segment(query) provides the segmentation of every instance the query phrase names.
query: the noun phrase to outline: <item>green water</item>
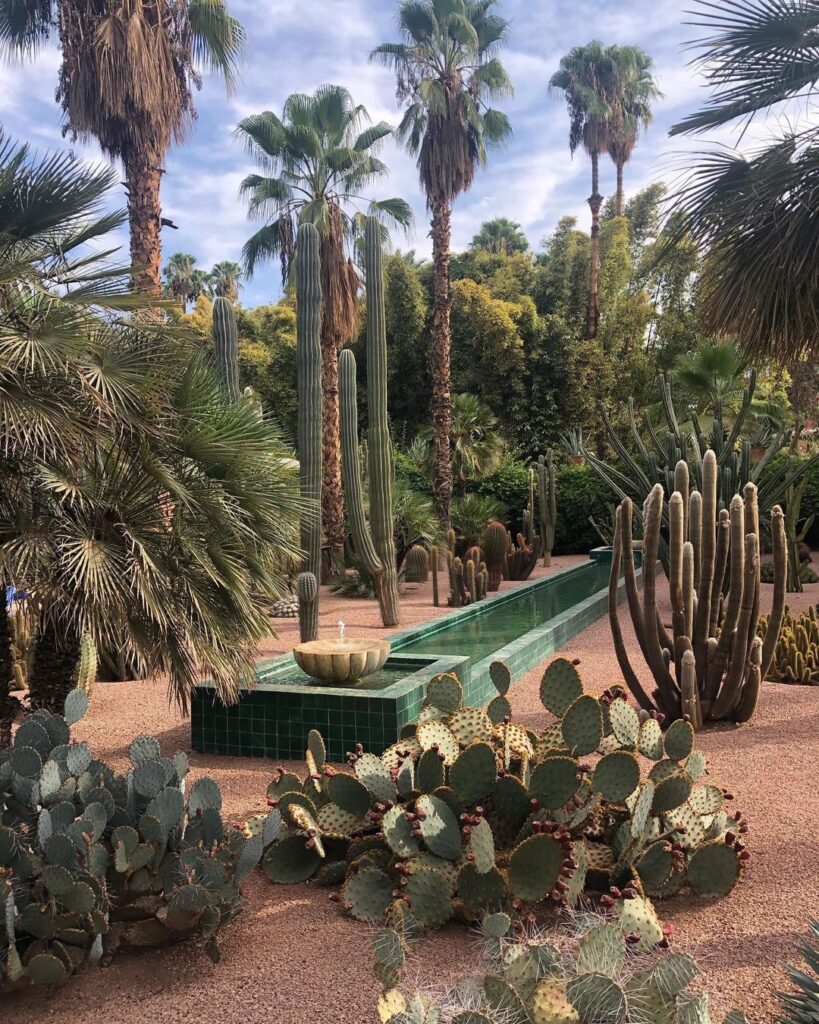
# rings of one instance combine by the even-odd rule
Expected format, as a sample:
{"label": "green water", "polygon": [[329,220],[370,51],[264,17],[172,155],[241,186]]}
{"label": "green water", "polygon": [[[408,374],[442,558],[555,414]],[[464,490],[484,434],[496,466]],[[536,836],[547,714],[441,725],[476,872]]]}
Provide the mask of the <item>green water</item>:
{"label": "green water", "polygon": [[515,597],[502,603],[488,605],[480,613],[453,622],[435,631],[401,643],[396,653],[405,654],[431,654],[468,656],[474,664],[530,631],[544,624],[607,586],[609,581],[609,565],[590,562],[582,571],[565,577],[557,576],[541,586],[527,589]]}

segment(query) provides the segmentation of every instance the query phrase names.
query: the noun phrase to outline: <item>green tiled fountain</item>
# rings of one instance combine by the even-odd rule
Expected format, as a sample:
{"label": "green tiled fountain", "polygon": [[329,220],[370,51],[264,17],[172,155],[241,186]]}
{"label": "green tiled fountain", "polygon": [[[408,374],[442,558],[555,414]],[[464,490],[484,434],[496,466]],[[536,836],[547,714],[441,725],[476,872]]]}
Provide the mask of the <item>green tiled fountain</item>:
{"label": "green tiled fountain", "polygon": [[206,681],[194,690],[191,718],[192,748],[201,753],[292,759],[302,759],[308,730],[316,728],[326,739],[330,759],[341,762],[358,741],[377,754],[397,739],[402,727],[417,718],[429,678],[439,672],[456,672],[464,687],[466,704],[484,705],[494,694],[488,667],[496,658],[506,661],[516,679],[557,649],[606,611],[609,565],[592,560],[390,636],[392,652],[383,669],[349,686],[326,686],[304,674],[289,654],[258,664],[256,687],[243,692],[238,703],[225,708]]}

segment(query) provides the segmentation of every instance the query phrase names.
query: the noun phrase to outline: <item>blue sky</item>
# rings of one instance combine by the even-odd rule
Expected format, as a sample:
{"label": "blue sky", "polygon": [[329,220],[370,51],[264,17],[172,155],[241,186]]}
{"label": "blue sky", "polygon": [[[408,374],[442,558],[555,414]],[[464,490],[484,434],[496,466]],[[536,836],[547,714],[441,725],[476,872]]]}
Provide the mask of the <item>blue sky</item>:
{"label": "blue sky", "polygon": [[[657,179],[672,180],[678,173],[680,151],[703,144],[667,138],[668,126],[700,105],[706,94],[685,44],[698,33],[687,21],[688,0],[502,0],[498,8],[512,23],[504,60],[516,93],[501,104],[513,122],[514,137],[506,149],[491,154],[488,167],[480,172],[471,191],[457,200],[453,225],[453,248],[464,249],[483,220],[505,215],[521,223],[535,248],[563,214],[576,215],[584,226],[588,217],[589,165],[581,152],[571,160],[567,143],[568,123],[564,102],[548,93],[548,81],[564,51],[595,36],[605,42],[636,43],[653,55],[664,99],[657,105],[656,118],[627,169],[626,186],[629,194]],[[239,182],[252,166],[231,134],[240,117],[269,108],[279,112],[288,93],[313,90],[326,81],[345,85],[375,120],[399,121],[391,72],[368,63],[368,52],[379,42],[396,38],[394,0],[232,0],[231,9],[248,29],[249,45],[243,79],[234,95],[228,97],[219,81],[206,79],[197,100],[199,115],[188,143],[169,152],[162,194],[164,213],[179,226],[179,231],[164,230],[164,255],[188,250],[207,268],[220,259],[239,259],[245,237],[254,229],[237,194]],[[0,68],[0,119],[8,133],[42,150],[69,145],[62,139],[60,113],[54,101],[59,55],[48,46],[34,64]],[[428,223],[413,160],[390,141],[381,154],[392,172],[388,181],[375,189],[373,195],[403,197],[412,203],[417,220],[410,238],[396,237],[395,245],[429,254]],[[251,306],[278,296],[278,267],[262,268],[243,290],[242,301]],[[603,192],[614,190],[614,168],[608,161],[603,166]],[[99,151],[92,145],[75,147],[87,159],[100,159]],[[742,146],[752,144],[762,125],[753,125]],[[722,140],[732,144],[736,139],[725,133]]]}

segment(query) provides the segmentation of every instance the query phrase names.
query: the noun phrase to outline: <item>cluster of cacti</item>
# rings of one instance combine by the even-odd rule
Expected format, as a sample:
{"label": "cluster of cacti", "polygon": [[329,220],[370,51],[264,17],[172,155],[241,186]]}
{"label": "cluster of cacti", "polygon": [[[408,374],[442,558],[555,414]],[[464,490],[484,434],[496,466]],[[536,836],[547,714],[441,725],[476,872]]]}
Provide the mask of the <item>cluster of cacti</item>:
{"label": "cluster of cacti", "polygon": [[235,403],[239,401],[240,394],[238,360],[238,328],[234,311],[228,299],[222,296],[218,296],[213,299],[212,310],[212,330],[216,371],[228,402]]}
{"label": "cluster of cacti", "polygon": [[32,664],[34,648],[31,618],[28,602],[17,597],[8,612],[8,619],[10,634],[10,648],[12,671],[12,677],[9,681],[11,689],[22,690],[27,689],[29,672]]}
{"label": "cluster of cacti", "polygon": [[41,710],[30,714],[17,729],[11,746],[0,749],[0,906],[0,988],[25,982],[57,986],[87,963],[111,956],[120,945],[153,946],[175,942],[192,935],[200,936],[215,955],[215,933],[241,909],[240,881],[259,863],[264,840],[251,840],[222,823],[220,788],[209,778],[198,779],[184,796],[188,759],[180,752],[171,759],[162,756],[157,739],[140,735],[130,746],[131,770],[117,775],[104,763],[94,759],[87,743],[71,741],[70,728],[88,708],[88,693],[74,689],[66,700],[64,717]]}
{"label": "cluster of cacti", "polygon": [[[777,682],[819,685],[819,605],[811,607],[800,615],[798,619],[793,616],[790,609],[786,609],[783,624],[775,644],[773,657],[766,678]],[[757,634],[765,641],[769,628],[768,616],[761,616]]]}
{"label": "cluster of cacti", "polygon": [[323,481],[322,456],[322,390],[320,333],[322,297],[320,278],[320,242],[317,230],[312,224],[304,223],[298,228],[296,266],[297,385],[298,401],[298,449],[300,472],[300,491],[303,502],[300,523],[300,544],[305,556],[298,587],[300,634],[302,642],[318,639],[319,582],[321,578],[321,552],[322,538],[320,513]]}
{"label": "cluster of cacti", "polygon": [[541,455],[538,460],[538,504],[540,520],[540,533],[543,552],[543,564],[548,567],[551,563],[551,556],[554,545],[557,513],[556,496],[556,483],[555,470],[552,450],[548,449],[545,457]]}
{"label": "cluster of cacti", "polygon": [[504,578],[515,581],[522,581],[528,579],[536,566],[542,549],[542,542],[540,537],[534,537],[532,543],[528,544],[523,534],[519,533],[517,537],[517,544],[512,543],[511,537],[508,537],[509,546],[506,561],[506,566]]}
{"label": "cluster of cacti", "polygon": [[270,608],[270,616],[274,618],[296,618],[299,614],[299,600],[298,595],[290,595],[280,599],[272,604]]}
{"label": "cluster of cacti", "polygon": [[448,551],[447,555],[450,589],[448,604],[452,607],[459,608],[483,600],[487,595],[489,576],[487,566],[482,560],[481,548],[474,547],[467,550],[465,562]]}
{"label": "cluster of cacti", "polygon": [[367,367],[369,523],[365,514],[359,460],[356,362],[352,351],[344,349],[339,356],[339,386],[342,451],[342,475],[346,507],[358,559],[365,565],[372,576],[384,626],[389,628],[399,624],[399,602],[393,518],[393,486],[394,468],[387,407],[387,356],[381,230],[381,226],[376,218],[368,216],[365,229],[364,253],[367,315],[366,342]]}
{"label": "cluster of cacti", "polygon": [[[480,924],[481,957],[476,974],[451,983],[443,993],[432,988],[432,994],[419,989],[406,993],[398,986],[418,930],[406,916],[374,934],[375,973],[383,989],[377,1005],[380,1024],[439,1024],[443,1019],[461,1024],[638,1024],[711,1024],[708,994],[688,990],[699,970],[691,955],[658,947],[649,952],[639,950],[629,929],[640,897],[623,894],[608,914],[588,911],[572,915],[551,930],[539,929],[531,919],[517,921],[502,911],[486,915]],[[748,1024],[744,1014],[733,1010],[724,1019],[724,1024]]]}
{"label": "cluster of cacti", "polygon": [[499,693],[486,709],[462,706],[463,690],[454,674],[432,677],[419,720],[379,757],[358,747],[349,757],[353,774],[327,766],[321,735],[309,734],[306,779],[279,769],[266,794],[271,810],[248,821],[247,833],[267,835],[263,867],[274,882],[344,883],[338,900],[356,919],[377,921],[408,908],[420,926],[434,929],[454,916],[471,922],[486,913],[550,900],[575,904],[584,891],[614,892],[604,900],[622,899],[622,889],[634,889],[631,933],[638,933],[637,946],[648,949],[664,937],[648,897],[673,895],[687,887],[699,895],[725,895],[736,884],[749,857],[741,839],[747,828],[740,813],[728,810],[732,797],[705,780],[706,758],[693,749],[694,729],[678,720],[663,737],[658,719],[633,708],[622,691],[609,691],[600,698],[585,694],[576,668],[563,658],[548,666],[541,683],[541,700],[553,718],[540,734],[512,722],[507,692],[512,678],[504,662],[492,663],[491,676]]}
{"label": "cluster of cacti", "polygon": [[[628,401],[632,444],[624,445],[601,404],[600,412],[608,443],[618,457],[617,470],[584,449],[585,460],[619,499],[629,496],[635,501],[637,518],[654,485],[660,483],[669,499],[676,488],[677,466],[680,461],[686,462],[692,487],[702,492],[705,452],[712,451],[717,463],[717,496],[720,507],[728,507],[733,495],[744,493],[747,483],[758,484],[758,502],[763,511],[785,502],[788,489],[802,480],[819,458],[818,454],[794,467],[785,459],[780,466],[771,468],[772,461],[791,441],[791,433],[784,428],[772,439],[761,459],[752,461],[750,440],[741,441],[745,420],[752,406],[757,376],[752,370],[740,409],[730,423],[725,421],[721,404],[716,407],[709,435],[704,433],[694,412],[685,411],[692,424],[692,431],[684,430],[674,408],[671,384],[661,375],[660,400],[667,433],[664,441],[646,409],[644,426],[649,442],[645,441],[636,421],[633,401]],[[665,569],[669,568],[669,551],[663,542],[659,553]]]}
{"label": "cluster of cacti", "polygon": [[[804,562],[799,564],[799,582],[803,585],[819,582],[819,576],[808,563]],[[771,561],[763,561],[760,567],[760,574],[761,582],[765,584],[771,584],[775,582],[775,567]],[[792,573],[793,567],[790,557],[789,558],[788,565],[789,573]],[[793,587],[789,587],[789,592],[794,592]]]}
{"label": "cluster of cacti", "polygon": [[[627,497],[618,508],[609,591],[609,615],[616,654],[627,685],[643,710],[658,710],[671,722],[685,717],[697,729],[708,719],[748,720],[755,710],[761,682],[769,667],[784,611],[787,559],[783,513],[777,505],[770,514],[775,578],[771,620],[773,632],[764,645],[756,635],[759,618],[759,511],[756,485],[747,483],[743,497],[733,496],[728,509],[718,507],[719,468],[714,452],[708,450],[702,461],[702,491],[691,490],[686,462],[677,463],[674,492],[668,504],[669,585],[672,609],[672,632],[668,635],[657,606],[656,571],[665,501],[663,486],[654,486],[643,510],[642,595],[638,591],[632,534],[632,502]],[[657,687],[649,696],[629,660],[619,620],[618,594],[622,565],[630,613],[639,647]]]}
{"label": "cluster of cacti", "polygon": [[[429,577],[430,563],[430,555],[422,545],[414,545],[407,550],[403,565],[403,573],[405,581],[409,583],[426,583]],[[437,560],[437,550],[435,556]]]}

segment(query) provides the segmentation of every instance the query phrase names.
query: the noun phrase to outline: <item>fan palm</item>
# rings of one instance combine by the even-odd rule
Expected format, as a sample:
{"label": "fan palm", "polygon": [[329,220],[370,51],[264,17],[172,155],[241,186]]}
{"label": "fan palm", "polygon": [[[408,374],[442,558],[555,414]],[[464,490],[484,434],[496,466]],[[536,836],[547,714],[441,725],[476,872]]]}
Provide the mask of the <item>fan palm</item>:
{"label": "fan palm", "polygon": [[0,46],[10,54],[30,55],[56,35],[62,58],[57,96],[63,111],[67,130],[74,138],[95,138],[105,154],[123,163],[128,204],[132,263],[136,287],[155,295],[160,292],[161,232],[160,182],[168,148],[185,137],[194,118],[193,91],[200,86],[199,69],[220,73],[230,88],[234,82],[245,34],[222,0],[51,0],[0,0]]}
{"label": "fan palm", "polygon": [[183,311],[187,312],[188,303],[195,303],[199,296],[206,293],[208,282],[207,277],[201,269],[196,266],[196,257],[185,253],[177,253],[169,257],[165,265],[163,273],[165,280],[165,293],[181,303]]}
{"label": "fan palm", "polygon": [[[468,481],[478,481],[498,469],[507,449],[506,443],[500,432],[500,425],[494,413],[473,394],[462,393],[455,396],[452,407],[452,470],[456,491],[463,496]],[[426,472],[434,472],[434,453],[432,445],[434,427],[430,425],[419,432],[419,444],[412,447],[416,451],[426,451]]]}
{"label": "fan palm", "polygon": [[746,125],[758,113],[798,99],[809,105],[807,127],[785,131],[748,158],[732,150],[712,149],[700,155],[690,178],[675,198],[682,228],[708,256],[701,289],[701,315],[710,331],[733,335],[748,357],[773,355],[788,363],[819,350],[819,131],[815,116],[815,87],[819,79],[819,8],[813,0],[728,0],[718,5],[700,0],[697,5],[698,24],[707,33],[695,43],[700,50],[698,61],[714,93],[704,108],[675,125],[671,134],[699,134],[743,118]]}
{"label": "fan palm", "polygon": [[608,144],[608,153],[616,167],[617,176],[616,209],[617,216],[625,216],[624,182],[624,167],[631,157],[641,134],[653,121],[652,101],[663,97],[653,73],[653,59],[637,46],[616,46],[609,47],[609,53],[614,61],[618,75],[618,86],[616,95],[614,120],[611,137]]}
{"label": "fan palm", "polygon": [[[234,697],[239,680],[251,677],[256,646],[270,626],[254,595],[280,595],[284,565],[297,556],[294,527],[300,508],[295,477],[275,431],[259,419],[251,403],[224,404],[216,378],[199,353],[194,339],[138,312],[151,298],[128,291],[131,269],[107,264],[115,250],[91,253],[125,217],[101,213],[116,176],[111,170],[93,170],[64,154],[35,161],[26,150],[0,138],[0,446],[0,581],[36,596],[40,630],[29,692],[33,704],[57,707],[72,682],[73,665],[80,638],[87,632],[100,649],[118,649],[150,671],[168,672],[171,692],[184,708],[201,672],[211,676],[222,698]],[[17,706],[6,691],[0,693],[0,731],[8,728]]]}
{"label": "fan palm", "polygon": [[570,121],[569,145],[573,155],[581,144],[590,157],[592,172],[592,191],[588,201],[592,216],[590,260],[591,264],[588,321],[588,339],[597,338],[599,319],[598,287],[600,267],[600,213],[604,197],[600,193],[599,170],[600,157],[608,152],[616,137],[616,115],[620,76],[619,69],[611,48],[604,47],[599,41],[593,41],[583,46],[575,47],[561,59],[559,68],[550,79],[550,89],[565,95]]}
{"label": "fan palm", "polygon": [[397,99],[407,107],[397,133],[411,153],[417,154],[420,179],[430,212],[434,268],[434,300],[431,347],[433,441],[435,453],[433,488],[436,508],[443,527],[449,526],[452,491],[452,440],[450,255],[452,204],[457,196],[471,187],[477,167],[486,163],[488,147],[506,142],[512,130],[506,115],[486,105],[486,99],[511,93],[511,83],[497,55],[505,41],[508,23],[494,12],[495,0],[401,0],[398,13],[401,42],[381,44],[370,57],[395,70],[397,79]]}
{"label": "fan palm", "polygon": [[269,111],[242,119],[235,132],[263,171],[246,176],[241,186],[252,216],[262,218],[266,223],[246,241],[243,251],[245,270],[251,276],[262,261],[279,257],[284,280],[293,261],[298,223],[314,223],[321,238],[323,443],[322,523],[326,541],[337,560],[344,546],[343,495],[341,485],[338,382],[338,354],[356,333],[358,277],[350,256],[363,207],[383,220],[406,228],[413,219],[408,204],[398,198],[370,202],[362,197],[362,190],[388,175],[386,166],[374,154],[393,129],[386,123],[369,124],[366,108],[356,104],[347,89],[327,84],[311,95],[293,94],[286,99],[281,117]]}
{"label": "fan palm", "polygon": [[519,223],[504,217],[498,217],[483,223],[470,244],[470,248],[483,250],[490,253],[508,255],[512,253],[526,253],[529,249],[529,242]]}
{"label": "fan palm", "polygon": [[232,302],[237,301],[243,274],[241,266],[235,262],[225,260],[215,264],[207,276],[209,285],[216,295],[226,297]]}

